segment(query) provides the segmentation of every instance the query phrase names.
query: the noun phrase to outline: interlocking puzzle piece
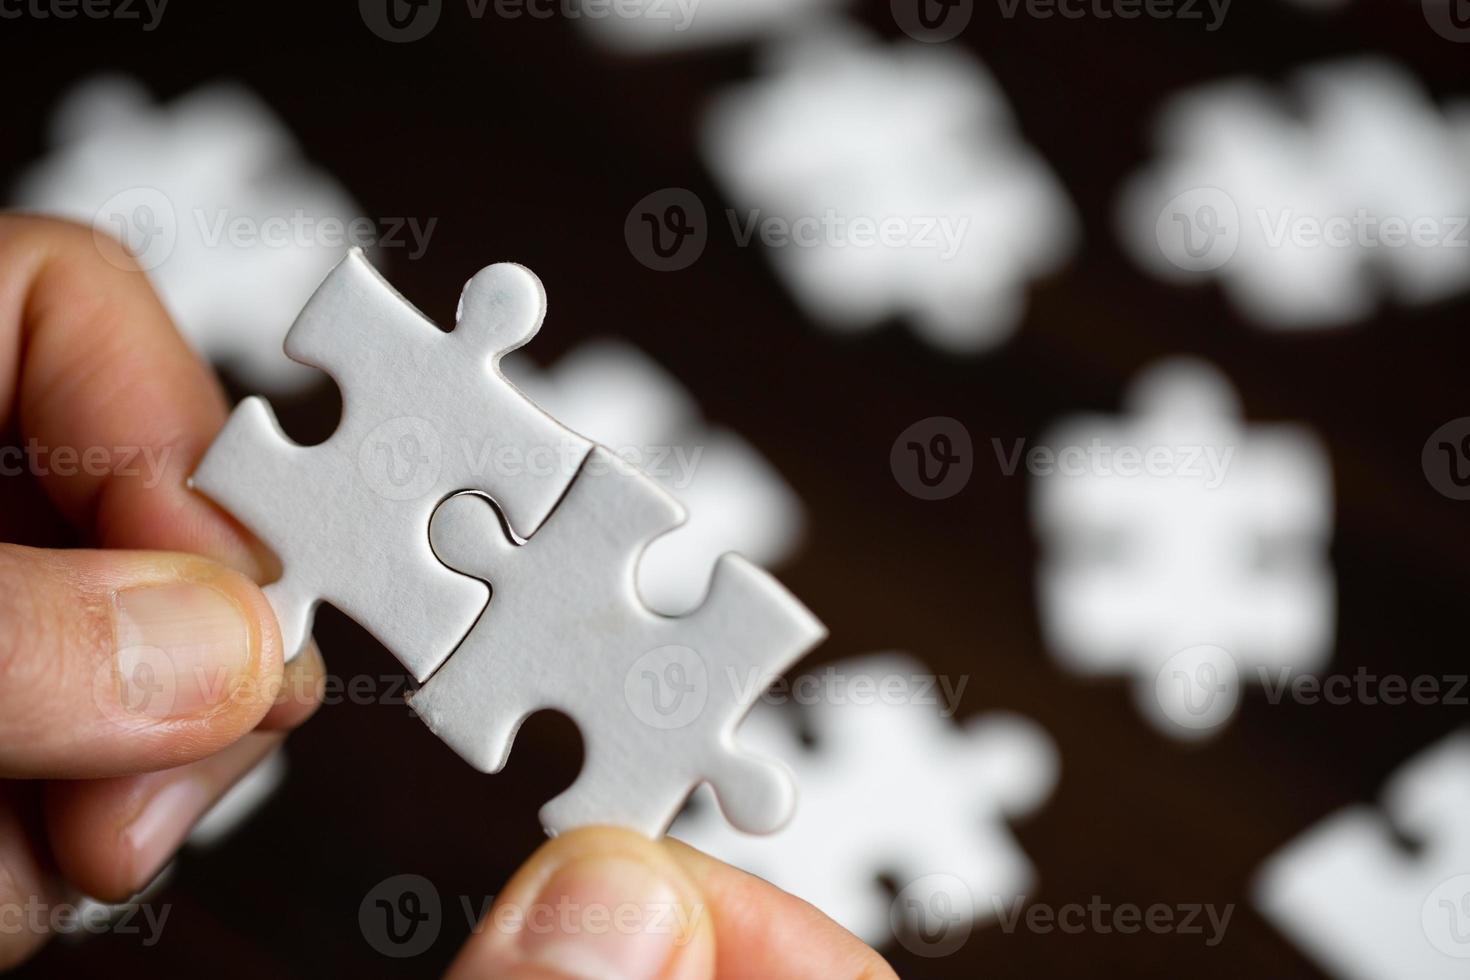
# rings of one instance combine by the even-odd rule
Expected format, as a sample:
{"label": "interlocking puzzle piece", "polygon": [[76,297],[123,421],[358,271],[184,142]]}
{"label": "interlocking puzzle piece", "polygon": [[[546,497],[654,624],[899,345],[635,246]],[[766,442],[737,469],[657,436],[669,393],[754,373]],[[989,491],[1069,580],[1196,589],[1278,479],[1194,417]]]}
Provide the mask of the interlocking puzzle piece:
{"label": "interlocking puzzle piece", "polygon": [[[874,655],[833,665],[843,685],[796,712],[767,704],[758,707],[736,733],[741,743],[791,764],[802,791],[801,807],[790,825],[771,837],[755,838],[729,829],[707,805],[685,812],[670,833],[705,852],[763,877],[808,901],[868,943],[881,946],[892,939],[890,897],[879,878],[885,875],[903,884],[934,873],[958,877],[970,894],[970,909],[954,908],[978,921],[991,919],[1034,885],[1034,869],[1003,824],[1037,809],[1051,793],[1060,766],[1052,740],[1033,723],[1013,715],[994,712],[957,725],[924,697],[897,700],[849,698],[860,678],[880,692],[886,680],[932,677],[919,662],[903,655]],[[801,743],[801,730],[815,741],[810,749]]]}
{"label": "interlocking puzzle piece", "polygon": [[1156,685],[1160,671],[1174,654],[1203,644],[1224,648],[1244,677],[1263,669],[1313,670],[1325,662],[1334,640],[1335,588],[1327,553],[1332,521],[1332,480],[1324,447],[1310,432],[1292,425],[1245,426],[1235,392],[1222,374],[1203,362],[1179,359],[1159,363],[1140,375],[1127,394],[1130,417],[1084,416],[1065,421],[1041,440],[1056,456],[1054,469],[1033,479],[1033,521],[1043,546],[1038,582],[1043,626],[1050,647],[1068,668],[1087,675],[1130,673],[1137,679],[1140,705],[1163,730],[1181,739],[1210,733],[1161,714]]}
{"label": "interlocking puzzle piece", "polygon": [[[146,90],[130,77],[101,76],[82,83],[60,103],[51,130],[52,152],[20,177],[12,201],[22,208],[74,219],[120,237],[134,248],[177,325],[195,348],[257,388],[277,392],[304,388],[319,377],[282,356],[279,345],[285,330],[320,280],[346,253],[346,242],[330,239],[324,232],[358,218],[362,210],[328,174],[305,163],[294,139],[266,104],[240,85],[216,84],[190,92],[164,106],[156,106]],[[265,240],[268,221],[301,229]],[[230,231],[237,221],[260,233],[253,241]]]}
{"label": "interlocking puzzle piece", "polygon": [[516,534],[528,537],[541,525],[575,474],[590,444],[539,410],[499,373],[499,358],[534,337],[545,313],[545,296],[538,278],[521,266],[505,263],[484,268],[464,287],[454,332],[443,333],[383,280],[356,249],[319,286],[288,333],[285,350],[294,360],[326,370],[341,387],[343,404],[340,426],[324,444],[303,447],[285,437],[265,402],[255,397],[241,402],[195,472],[192,483],[236,516],[278,554],[284,567],[281,579],[265,587],[292,657],[307,643],[315,608],[323,599],[358,621],[422,681],[452,652],[485,604],[484,586],[444,568],[435,558],[426,533],[433,510],[447,495],[477,489],[497,500]]}
{"label": "interlocking puzzle piece", "polygon": [[[1261,912],[1328,972],[1341,980],[1461,980],[1470,973],[1470,768],[1470,732],[1460,732],[1413,758],[1387,785],[1383,801],[1388,820],[1370,806],[1352,807],[1333,815],[1286,846],[1263,866],[1254,882],[1254,900]],[[1396,840],[1390,822],[1416,847],[1413,853]]]}
{"label": "interlocking puzzle piece", "polygon": [[589,37],[606,47],[631,53],[647,54],[735,43],[792,30],[826,12],[844,5],[848,0],[636,0],[636,7],[625,3],[622,10],[600,16],[585,13],[577,20]]}
{"label": "interlocking puzzle piece", "polygon": [[[1329,328],[1360,321],[1373,313],[1385,291],[1407,305],[1427,304],[1470,289],[1470,237],[1463,220],[1470,212],[1470,185],[1463,177],[1470,160],[1470,103],[1462,101],[1439,109],[1407,71],[1387,61],[1364,59],[1325,64],[1296,74],[1289,101],[1259,82],[1237,79],[1214,83],[1176,96],[1164,109],[1156,129],[1161,160],[1129,181],[1120,203],[1120,231],[1140,263],[1162,277],[1185,282],[1213,274],[1241,313],[1263,326],[1282,329]],[[1389,231],[1384,222],[1401,222],[1410,230],[1427,220],[1421,232]],[[1176,246],[1189,249],[1187,261],[1175,252]]]}
{"label": "interlocking puzzle piece", "polygon": [[703,780],[712,783],[729,820],[752,832],[769,832],[788,819],[795,794],[783,766],[742,753],[734,744],[734,729],[765,686],[826,634],[822,626],[773,577],[736,555],[726,555],[716,564],[707,599],[699,609],[680,619],[656,615],[643,606],[635,590],[635,566],[646,543],[678,524],[683,510],[657,483],[596,446],[550,521],[524,545],[513,544],[489,503],[472,495],[453,496],[434,513],[430,537],[444,564],[492,583],[492,600],[459,649],[411,699],[411,706],[438,736],[481,772],[500,771],[523,719],[544,708],[568,713],[583,733],[585,763],[573,786],[542,808],[541,821],[552,833],[591,823],[616,823],[656,837],[665,829],[691,790]]}
{"label": "interlocking puzzle piece", "polygon": [[690,516],[688,522],[649,543],[638,565],[638,593],[653,611],[675,616],[696,607],[703,596],[709,571],[720,554],[734,550],[766,568],[778,564],[795,550],[806,518],[796,493],[757,449],[732,430],[707,424],[691,394],[653,360],[626,341],[602,340],[581,345],[542,371],[517,354],[503,363],[507,376],[554,416],[643,469],[686,506]]}
{"label": "interlocking puzzle piece", "polygon": [[[1027,281],[1058,269],[1071,250],[1076,222],[1069,201],[1044,162],[1019,139],[1002,91],[977,60],[953,45],[878,42],[857,30],[835,29],[781,44],[768,52],[766,76],[726,92],[711,106],[702,125],[704,159],[741,210],[731,213],[754,236],[775,218],[801,237],[766,251],[777,272],[812,319],[842,333],[868,330],[896,316],[905,316],[926,340],[947,350],[970,353],[995,345],[1009,336],[1023,314]],[[859,240],[864,223],[876,223],[893,231]]]}

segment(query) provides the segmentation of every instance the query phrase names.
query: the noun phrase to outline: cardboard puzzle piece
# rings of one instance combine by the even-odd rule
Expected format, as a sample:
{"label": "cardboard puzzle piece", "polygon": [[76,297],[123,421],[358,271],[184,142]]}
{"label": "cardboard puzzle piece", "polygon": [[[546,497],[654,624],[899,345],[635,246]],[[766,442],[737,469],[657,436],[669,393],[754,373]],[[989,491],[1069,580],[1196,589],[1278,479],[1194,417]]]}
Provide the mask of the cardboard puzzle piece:
{"label": "cardboard puzzle piece", "polygon": [[876,41],[856,28],[840,25],[776,46],[767,53],[765,75],[717,96],[702,125],[703,157],[734,203],[738,236],[760,241],[779,233],[791,239],[766,251],[776,271],[805,311],[819,324],[841,332],[867,331],[894,317],[905,317],[927,341],[953,352],[975,352],[1003,342],[1021,320],[1029,281],[1058,269],[1071,251],[1076,222],[1070,202],[1046,164],[1020,140],[1002,91],[977,60],[955,46]]}
{"label": "cardboard puzzle piece", "polygon": [[1470,187],[1463,175],[1470,162],[1470,101],[1438,107],[1408,71],[1391,62],[1365,58],[1324,64],[1296,73],[1285,96],[1259,81],[1230,78],[1177,95],[1165,106],[1156,125],[1159,161],[1130,179],[1119,203],[1120,231],[1140,263],[1162,277],[1184,282],[1215,276],[1229,299],[1252,321],[1276,329],[1321,329],[1347,325],[1370,317],[1387,294],[1410,306],[1431,303],[1470,290],[1470,233],[1462,216],[1470,215]]}
{"label": "cardboard puzzle piece", "polygon": [[451,493],[475,489],[495,498],[517,536],[531,536],[551,512],[583,461],[590,444],[539,410],[499,373],[499,358],[534,337],[545,313],[545,296],[538,278],[521,266],[505,263],[485,267],[465,285],[454,331],[443,333],[384,281],[355,249],[329,275],[304,307],[285,340],[291,358],[326,371],[339,385],[344,403],[339,428],[321,445],[301,446],[285,437],[265,401],[252,397],[239,405],[195,472],[192,484],[231,512],[277,553],[284,567],[281,578],[265,588],[283,630],[288,659],[306,644],[317,604],[328,601],[370,631],[422,682],[450,655],[485,604],[485,586],[442,567],[430,546],[427,530],[435,507]]}
{"label": "cardboard puzzle piece", "polygon": [[1049,470],[1033,478],[1033,522],[1042,545],[1038,587],[1043,629],[1051,649],[1070,670],[1087,675],[1132,674],[1138,682],[1140,705],[1163,730],[1179,738],[1205,735],[1213,725],[1195,727],[1158,699],[1160,670],[1180,651],[1208,644],[1229,654],[1219,669],[1236,672],[1233,683],[1269,671],[1309,672],[1321,666],[1331,652],[1335,626],[1335,586],[1328,555],[1332,523],[1332,478],[1324,447],[1310,432],[1292,425],[1245,425],[1236,394],[1222,374],[1204,362],[1180,358],[1155,365],[1137,377],[1128,394],[1127,417],[1091,415],[1065,420],[1041,440],[1053,455]]}
{"label": "cardboard puzzle piece", "polygon": [[322,278],[346,253],[346,224],[360,217],[361,209],[328,174],[306,163],[294,138],[264,102],[242,86],[220,83],[194,90],[160,107],[135,79],[111,75],[92,78],[75,88],[59,105],[52,123],[52,152],[19,177],[11,202],[26,209],[82,221],[123,240],[135,252],[181,331],[197,350],[260,390],[283,393],[307,387],[320,376],[282,356],[280,342],[289,324]]}
{"label": "cardboard puzzle piece", "polygon": [[[957,725],[913,683],[903,685],[912,698],[857,697],[859,679],[878,692],[888,680],[932,677],[919,662],[901,655],[874,655],[833,665],[844,686],[796,711],[763,703],[737,732],[740,742],[790,763],[801,787],[801,807],[790,825],[770,837],[756,838],[731,830],[718,816],[705,794],[674,824],[671,834],[704,851],[762,877],[808,901],[868,943],[881,947],[894,938],[892,900],[879,878],[885,875],[902,885],[930,875],[948,875],[961,881],[970,901],[950,906],[976,923],[991,919],[1034,886],[1034,870],[1004,824],[1039,808],[1056,784],[1059,762],[1052,740],[1033,723],[1013,715],[993,712]],[[803,731],[814,741],[809,749],[801,741]]]}
{"label": "cardboard puzzle piece", "polygon": [[730,429],[705,422],[691,394],[651,358],[626,341],[602,340],[582,344],[542,371],[519,354],[508,358],[503,367],[508,377],[555,417],[643,469],[686,506],[690,520],[649,544],[638,566],[638,593],[652,610],[674,616],[696,608],[703,597],[710,569],[721,554],[733,550],[766,568],[780,565],[798,546],[806,519],[801,502],[787,482],[754,446]]}
{"label": "cardboard puzzle piece", "polygon": [[542,823],[553,833],[592,823],[612,823],[655,836],[663,832],[695,785],[710,781],[729,820],[751,832],[771,831],[788,819],[795,803],[790,778],[781,765],[746,754],[734,742],[734,729],[766,685],[825,635],[822,625],[769,575],[734,554],[716,564],[706,602],[680,619],[659,616],[642,605],[635,588],[635,567],[646,544],[678,523],[683,509],[653,481],[601,447],[595,447],[552,518],[523,545],[513,543],[491,504],[473,495],[454,496],[435,512],[430,533],[435,551],[447,566],[492,583],[492,600],[459,649],[411,699],[412,707],[437,735],[478,770],[495,773],[505,765],[516,733],[525,718],[542,709],[559,709],[574,720],[582,731],[586,761],[575,783],[541,810]]}
{"label": "cardboard puzzle piece", "polygon": [[1463,980],[1470,972],[1470,776],[1470,732],[1459,732],[1410,760],[1386,785],[1382,811],[1359,805],[1334,814],[1287,845],[1260,869],[1254,883],[1254,901],[1263,914],[1327,972],[1340,980]]}

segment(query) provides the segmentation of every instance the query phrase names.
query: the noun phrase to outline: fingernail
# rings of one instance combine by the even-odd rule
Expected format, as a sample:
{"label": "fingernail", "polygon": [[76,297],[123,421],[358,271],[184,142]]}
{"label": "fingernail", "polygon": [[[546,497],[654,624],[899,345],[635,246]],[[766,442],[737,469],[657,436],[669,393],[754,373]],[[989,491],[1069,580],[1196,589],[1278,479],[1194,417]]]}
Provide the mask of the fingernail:
{"label": "fingernail", "polygon": [[209,806],[212,800],[210,788],[198,779],[182,778],[164,785],[154,793],[122,831],[121,838],[131,871],[130,887],[135,891],[143,889],[162,869],[181,845],[198,819]]}
{"label": "fingernail", "polygon": [[553,875],[523,919],[517,946],[525,963],[584,980],[642,980],[659,976],[681,938],[681,925],[689,920],[681,914],[678,892],[649,865],[619,857],[587,857],[570,862]]}
{"label": "fingernail", "polygon": [[119,591],[114,598],[115,660],[121,700],[128,713],[155,718],[191,717],[233,698],[237,680],[247,670],[251,656],[249,627],[241,609],[222,592],[200,584],[180,583]]}

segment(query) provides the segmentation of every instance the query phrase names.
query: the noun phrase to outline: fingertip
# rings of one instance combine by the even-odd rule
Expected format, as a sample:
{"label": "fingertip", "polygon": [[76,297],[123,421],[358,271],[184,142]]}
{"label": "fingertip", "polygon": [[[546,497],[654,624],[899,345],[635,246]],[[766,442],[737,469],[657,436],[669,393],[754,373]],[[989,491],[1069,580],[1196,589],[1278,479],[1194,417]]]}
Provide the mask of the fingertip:
{"label": "fingertip", "polygon": [[715,939],[704,900],[694,882],[659,844],[623,828],[594,827],[571,831],[544,844],[514,876],[451,969],[451,980],[479,977],[589,977],[612,976],[666,980],[700,980],[714,977]]}
{"label": "fingertip", "polygon": [[257,726],[261,731],[283,731],[295,728],[306,722],[322,704],[326,679],[326,667],[319,648],[313,638],[296,658],[285,664],[280,675],[279,690],[268,710]]}

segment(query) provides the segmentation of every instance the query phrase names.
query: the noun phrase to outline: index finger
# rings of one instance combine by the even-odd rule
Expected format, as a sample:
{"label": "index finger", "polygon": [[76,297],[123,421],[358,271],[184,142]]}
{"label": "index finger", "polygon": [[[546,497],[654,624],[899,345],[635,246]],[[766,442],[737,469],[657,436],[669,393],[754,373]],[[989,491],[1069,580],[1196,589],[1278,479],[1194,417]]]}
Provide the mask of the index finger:
{"label": "index finger", "polygon": [[[118,243],[83,226],[46,218],[0,214],[0,430],[17,425],[31,448],[52,455],[56,463],[36,475],[56,508],[98,546],[190,552],[218,560],[258,579],[274,566],[269,554],[244,529],[187,487],[187,478],[222,425],[228,408],[217,380],[178,333],[149,282]],[[57,450],[67,453],[64,476]]]}

